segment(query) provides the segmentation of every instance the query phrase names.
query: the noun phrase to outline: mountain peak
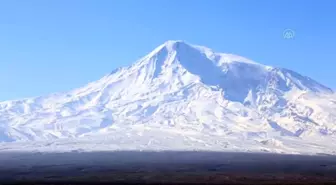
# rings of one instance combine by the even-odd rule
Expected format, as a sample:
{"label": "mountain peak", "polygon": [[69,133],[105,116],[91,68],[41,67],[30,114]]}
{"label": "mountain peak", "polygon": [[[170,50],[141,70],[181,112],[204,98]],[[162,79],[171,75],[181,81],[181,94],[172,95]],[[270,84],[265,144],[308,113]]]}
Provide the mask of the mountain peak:
{"label": "mountain peak", "polygon": [[227,53],[217,52],[210,48],[204,46],[192,44],[183,40],[168,40],[159,46],[150,53],[147,57],[151,57],[161,52],[168,52],[166,53],[176,52],[180,53],[181,52],[186,52],[186,51],[195,53],[196,52],[200,54],[205,56],[211,60],[218,60],[218,63],[243,63],[261,66],[267,68],[272,68],[271,66],[267,66],[244,57],[237,55],[229,53]]}
{"label": "mountain peak", "polygon": [[182,40],[169,40],[165,42],[152,51],[151,53],[157,53],[163,50],[164,49],[168,50],[169,51],[174,51],[178,50],[179,46],[183,45],[187,46],[192,47],[192,45]]}
{"label": "mountain peak", "polygon": [[188,46],[188,43],[186,41],[182,40],[167,40],[166,43],[165,41],[163,45],[168,46],[173,46],[179,44],[187,44]]}
{"label": "mountain peak", "polygon": [[[184,84],[191,79],[198,81],[199,80],[206,85],[213,86],[217,86],[227,92],[227,97],[235,97],[230,100],[242,102],[250,90],[254,88],[254,92],[262,87],[264,89],[274,85],[282,91],[286,92],[294,88],[306,91],[319,92],[333,92],[332,90],[311,79],[285,69],[264,65],[239,55],[217,52],[207,47],[191,44],[182,40],[168,40],[155,49],[150,53],[139,60],[131,66],[131,70],[123,70],[129,74],[139,75],[144,78],[138,78],[138,84],[146,83],[150,83],[158,78],[162,78],[160,81],[170,82],[175,80],[175,76],[179,81],[182,80]],[[184,77],[185,74],[193,75],[196,78]],[[112,74],[121,70],[117,69]],[[238,93],[241,93],[238,98]]]}

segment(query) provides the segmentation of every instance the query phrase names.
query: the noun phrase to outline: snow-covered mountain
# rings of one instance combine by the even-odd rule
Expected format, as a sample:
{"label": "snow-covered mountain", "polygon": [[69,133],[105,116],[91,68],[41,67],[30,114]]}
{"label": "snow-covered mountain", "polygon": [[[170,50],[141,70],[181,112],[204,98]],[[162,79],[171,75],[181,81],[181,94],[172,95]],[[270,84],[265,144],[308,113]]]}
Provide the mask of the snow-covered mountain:
{"label": "snow-covered mountain", "polygon": [[[34,143],[56,141],[95,141],[96,146],[100,138],[110,145],[114,144],[119,149],[132,149],[136,148],[149,149],[175,149],[206,148],[219,150],[226,149],[267,151],[280,152],[304,152],[308,151],[333,153],[336,149],[336,95],[332,90],[308,77],[303,76],[291,70],[263,65],[236,55],[215,52],[208,48],[189,44],[182,41],[167,41],[129,67],[119,68],[99,80],[82,87],[66,93],[59,93],[39,97],[0,103],[0,140],[5,142],[10,141],[34,141]],[[0,146],[16,145],[7,143]]]}

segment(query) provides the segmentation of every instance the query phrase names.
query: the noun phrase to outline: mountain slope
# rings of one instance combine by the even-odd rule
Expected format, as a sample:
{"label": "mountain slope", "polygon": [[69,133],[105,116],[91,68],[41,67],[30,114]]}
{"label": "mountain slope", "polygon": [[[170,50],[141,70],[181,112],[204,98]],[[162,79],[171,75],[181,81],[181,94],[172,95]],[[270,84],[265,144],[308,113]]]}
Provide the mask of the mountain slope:
{"label": "mountain slope", "polygon": [[[29,140],[36,141],[53,140],[57,138],[79,138],[83,136],[97,138],[107,134],[119,135],[122,129],[124,133],[137,132],[137,128],[146,126],[147,130],[161,130],[155,133],[164,133],[154,137],[162,137],[170,132],[185,134],[199,134],[196,144],[210,135],[218,137],[230,137],[232,141],[239,140],[246,142],[254,141],[266,148],[270,142],[284,149],[283,141],[293,139],[299,143],[314,141],[319,137],[330,141],[334,139],[336,134],[336,99],[333,91],[313,80],[290,70],[262,65],[245,58],[230,54],[217,53],[206,47],[196,46],[180,41],[167,41],[147,55],[128,67],[119,68],[95,82],[90,83],[84,87],[65,93],[58,93],[47,96],[14,101],[8,101],[0,103],[0,141],[14,141]],[[127,139],[124,134],[119,141]],[[182,143],[181,148],[186,147]]]}

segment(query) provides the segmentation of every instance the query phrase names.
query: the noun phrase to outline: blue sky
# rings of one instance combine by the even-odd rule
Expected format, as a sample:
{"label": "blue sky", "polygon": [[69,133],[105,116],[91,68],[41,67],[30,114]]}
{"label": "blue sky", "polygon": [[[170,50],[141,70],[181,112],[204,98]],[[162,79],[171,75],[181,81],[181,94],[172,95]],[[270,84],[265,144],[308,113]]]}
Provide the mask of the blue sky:
{"label": "blue sky", "polygon": [[[238,54],[264,64],[288,68],[310,77],[332,88],[336,88],[336,15],[335,11],[336,1],[318,0],[206,0],[115,0],[9,0],[0,2],[0,100],[17,99],[27,97],[44,95],[53,92],[67,91],[98,79],[119,66],[127,66],[136,60],[167,40],[184,40],[190,43],[207,46],[217,51]],[[295,31],[294,39],[283,39],[283,32],[286,28]]]}

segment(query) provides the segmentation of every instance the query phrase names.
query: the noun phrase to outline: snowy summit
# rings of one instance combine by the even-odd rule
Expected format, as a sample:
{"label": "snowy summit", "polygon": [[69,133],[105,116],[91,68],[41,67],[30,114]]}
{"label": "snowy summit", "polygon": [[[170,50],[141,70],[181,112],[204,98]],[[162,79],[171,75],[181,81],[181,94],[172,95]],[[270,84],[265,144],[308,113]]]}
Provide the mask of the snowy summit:
{"label": "snowy summit", "polygon": [[206,47],[193,45],[183,41],[167,41],[128,67],[119,68],[95,82],[66,93],[57,93],[45,96],[21,100],[1,102],[0,109],[0,147],[4,150],[24,150],[33,148],[39,150],[67,150],[71,149],[94,150],[209,150],[232,151],[264,151],[282,153],[336,153],[336,96],[332,90],[308,77],[299,74],[291,70],[263,65],[240,56],[215,52]]}

